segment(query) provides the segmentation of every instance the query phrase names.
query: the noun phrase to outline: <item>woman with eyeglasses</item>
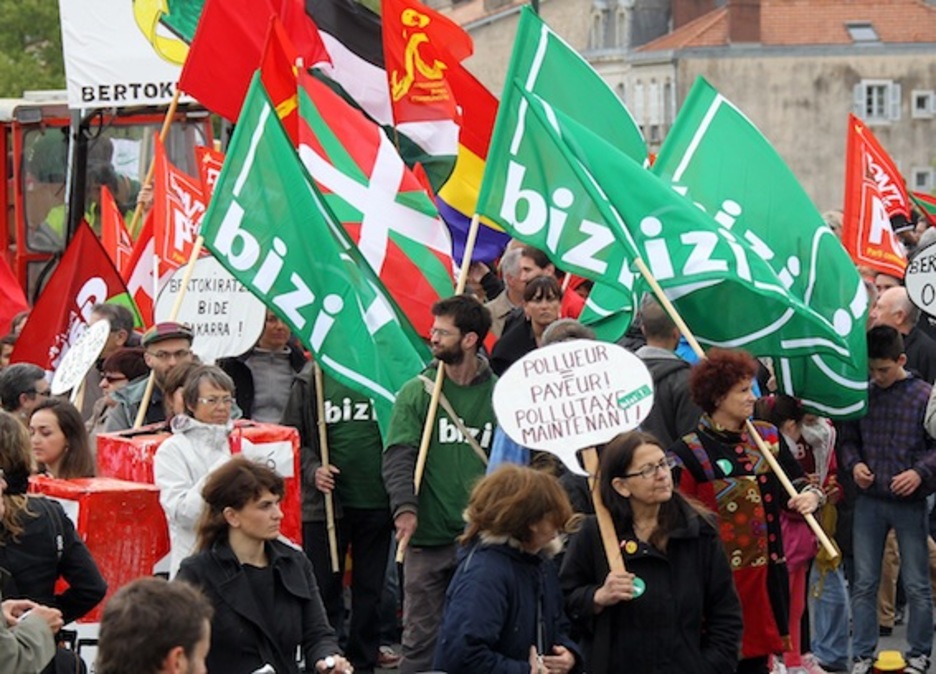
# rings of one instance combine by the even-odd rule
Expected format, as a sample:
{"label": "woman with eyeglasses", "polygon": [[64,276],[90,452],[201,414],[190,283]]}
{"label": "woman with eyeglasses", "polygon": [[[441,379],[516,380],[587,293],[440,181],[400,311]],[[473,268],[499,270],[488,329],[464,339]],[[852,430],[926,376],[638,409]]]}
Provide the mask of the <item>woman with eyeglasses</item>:
{"label": "woman with eyeglasses", "polygon": [[740,606],[712,513],[675,492],[670,468],[675,464],[652,435],[635,431],[617,436],[601,450],[599,488],[601,500],[610,512],[626,572],[610,572],[596,517],[587,517],[579,533],[571,538],[560,575],[569,617],[582,636],[588,672],[596,674],[627,672],[634,674],[723,674],[734,671],[742,630]]}
{"label": "woman with eyeglasses", "polygon": [[790,499],[750,434],[747,422],[754,411],[753,381],[757,371],[757,361],[746,352],[712,348],[707,358],[693,367],[689,383],[692,399],[704,412],[696,430],[680,439],[670,450],[679,463],[674,474],[680,491],[699,500],[718,515],[721,537],[741,599],[744,619],[744,633],[737,673],[742,674],[768,674],[770,655],[782,653],[789,642],[789,584],[782,539],[780,513],[783,508],[803,514],[814,512],[824,499],[821,490],[807,484],[801,468],[777,428],[767,422],[755,421],[753,426],[788,476],[802,491]]}
{"label": "woman with eyeglasses", "polygon": [[32,450],[40,472],[57,479],[71,479],[95,476],[95,460],[90,448],[89,437],[78,409],[66,400],[53,398],[41,402],[32,412],[29,418],[29,433]]}
{"label": "woman with eyeglasses", "polygon": [[104,431],[109,412],[117,405],[117,401],[113,398],[113,394],[124,388],[132,381],[149,373],[149,368],[145,365],[143,349],[138,347],[125,347],[117,350],[104,360],[101,367],[102,372],[100,387],[103,393],[102,397],[95,401],[90,418],[85,423],[92,441],[92,451],[96,453],[96,436]]}
{"label": "woman with eyeglasses", "polygon": [[191,373],[183,389],[184,414],[173,417],[170,423],[173,435],[162,443],[154,457],[154,482],[160,489],[160,502],[165,512],[170,531],[170,578],[174,577],[182,560],[191,554],[195,546],[195,527],[204,506],[201,491],[211,472],[231,459],[231,450],[228,440],[232,428],[231,411],[234,398],[234,384],[228,375],[215,366],[200,366]]}

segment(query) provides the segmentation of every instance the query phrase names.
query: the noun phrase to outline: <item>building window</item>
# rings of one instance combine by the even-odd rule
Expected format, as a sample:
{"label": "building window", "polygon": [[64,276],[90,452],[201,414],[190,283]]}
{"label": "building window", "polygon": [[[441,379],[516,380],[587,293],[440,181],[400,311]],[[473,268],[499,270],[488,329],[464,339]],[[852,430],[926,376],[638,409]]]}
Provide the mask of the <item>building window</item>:
{"label": "building window", "polygon": [[615,46],[620,49],[628,49],[630,42],[630,37],[628,33],[628,19],[627,12],[624,8],[619,6],[615,14],[616,18],[616,27],[615,31],[616,41]]}
{"label": "building window", "polygon": [[664,84],[663,91],[664,125],[668,128],[672,126],[675,116],[672,81],[666,80]]}
{"label": "building window", "polygon": [[901,115],[901,85],[891,80],[863,80],[854,87],[854,114],[866,122],[873,123],[885,123],[899,120]]}
{"label": "building window", "polygon": [[914,191],[928,193],[932,191],[934,184],[934,172],[932,168],[914,168],[912,171],[912,188]]}
{"label": "building window", "polygon": [[872,43],[880,41],[878,34],[870,22],[853,22],[851,23],[846,23],[846,28],[853,42],[858,43]]}
{"label": "building window", "polygon": [[610,48],[614,46],[614,39],[615,27],[611,19],[611,10],[608,4],[605,0],[594,0],[591,12],[591,28],[589,38],[589,48],[597,50]]}
{"label": "building window", "polygon": [[660,87],[655,79],[651,79],[648,87],[647,100],[647,121],[652,125],[659,125],[661,122],[661,98]]}
{"label": "building window", "polygon": [[634,86],[634,97],[633,115],[638,125],[643,127],[646,122],[645,107],[645,95],[644,86],[641,81],[637,81]]}
{"label": "building window", "polygon": [[626,107],[626,87],[623,82],[619,82],[616,86],[615,90],[618,97]]}
{"label": "building window", "polygon": [[931,90],[913,90],[911,97],[911,110],[913,118],[922,119],[932,118],[936,112],[936,93]]}

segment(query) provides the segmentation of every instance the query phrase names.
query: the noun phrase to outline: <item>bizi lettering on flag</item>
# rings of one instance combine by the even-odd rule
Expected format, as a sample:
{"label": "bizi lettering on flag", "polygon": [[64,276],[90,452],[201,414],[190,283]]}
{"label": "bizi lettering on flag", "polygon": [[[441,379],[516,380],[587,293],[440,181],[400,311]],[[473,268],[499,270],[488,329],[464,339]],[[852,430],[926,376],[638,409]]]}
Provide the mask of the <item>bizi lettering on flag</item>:
{"label": "bizi lettering on flag", "polygon": [[867,404],[867,350],[865,332],[868,302],[864,284],[848,254],[787,166],[763,135],[740,110],[700,77],[691,90],[653,165],[652,172],[669,182],[675,191],[715,216],[720,225],[750,244],[769,265],[792,294],[829,321],[847,341],[849,359],[818,354],[798,358],[764,352],[755,355],[772,357],[780,390],[800,399],[811,412],[840,419],[862,416]]}
{"label": "bizi lettering on flag", "polygon": [[[532,113],[514,127],[514,153],[505,152],[500,202],[494,210],[510,230],[522,231],[574,273],[628,288],[633,286],[620,278],[639,255],[700,341],[711,345],[801,355],[820,352],[847,357],[846,343],[829,322],[791,294],[776,274],[743,238],[737,237],[648,171],[595,134],[532,94],[521,90],[521,82],[514,82]],[[597,221],[582,216],[592,208],[602,217]]]}
{"label": "bizi lettering on flag", "polygon": [[288,324],[292,332],[311,350],[327,375],[372,398],[379,425],[386,430],[395,396],[401,385],[423,368],[429,354],[425,346],[408,325],[398,317],[392,300],[359,254],[307,176],[256,75],[243,108],[242,119],[233,136],[222,173],[203,225],[206,248],[237,278]]}
{"label": "bizi lettering on flag", "polygon": [[420,334],[427,335],[432,323],[431,307],[434,302],[453,293],[451,238],[434,205],[412,172],[408,169],[385,133],[321,82],[303,72],[299,78],[300,134],[299,157],[323,194],[328,204],[404,313]]}
{"label": "bizi lettering on flag", "polygon": [[909,201],[903,179],[892,160],[867,127],[856,117],[850,114],[848,120],[845,197],[842,230],[842,241],[855,263],[898,278],[903,278],[907,262],[905,249],[895,235],[891,222],[891,218],[910,218]]}
{"label": "bizi lettering on flag", "polygon": [[[535,243],[523,228],[510,228],[505,218],[498,215],[500,192],[505,183],[504,153],[517,154],[523,141],[523,125],[530,112],[520,91],[533,92],[553,109],[559,109],[581,124],[600,134],[612,145],[643,166],[647,160],[646,145],[639,128],[619,97],[588,63],[528,7],[523,6],[498,115],[477,207],[478,211],[519,239],[543,249],[558,267],[586,277],[595,271],[570,268],[569,262],[552,257],[549,247]],[[625,289],[619,284],[606,285],[597,281],[579,320],[601,330],[606,326],[596,325],[614,313],[622,335],[628,324],[634,307],[632,275],[624,268],[619,277],[625,281]],[[602,222],[602,216],[594,208],[580,214],[588,222]],[[584,209],[586,201],[576,204],[576,209]]]}

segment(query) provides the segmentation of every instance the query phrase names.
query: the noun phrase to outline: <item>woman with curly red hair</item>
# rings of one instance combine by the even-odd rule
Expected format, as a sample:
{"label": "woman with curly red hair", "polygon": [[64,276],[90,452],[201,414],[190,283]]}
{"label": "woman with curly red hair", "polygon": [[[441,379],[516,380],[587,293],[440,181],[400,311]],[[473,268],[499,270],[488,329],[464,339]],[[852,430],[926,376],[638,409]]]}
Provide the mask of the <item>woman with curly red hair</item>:
{"label": "woman with curly red hair", "polygon": [[776,428],[764,422],[754,422],[755,428],[789,477],[803,486],[803,492],[789,499],[745,425],[753,413],[756,398],[752,390],[758,362],[746,352],[712,349],[707,358],[694,367],[690,377],[690,390],[693,400],[704,412],[696,431],[685,436],[669,449],[679,462],[674,475],[680,491],[701,501],[719,515],[722,542],[732,568],[744,615],[744,629],[738,674],[768,674],[768,656],[785,651],[789,645],[788,624],[789,588],[781,535],[780,512],[783,507],[803,513],[814,512],[822,499],[821,491],[806,485],[801,468]]}

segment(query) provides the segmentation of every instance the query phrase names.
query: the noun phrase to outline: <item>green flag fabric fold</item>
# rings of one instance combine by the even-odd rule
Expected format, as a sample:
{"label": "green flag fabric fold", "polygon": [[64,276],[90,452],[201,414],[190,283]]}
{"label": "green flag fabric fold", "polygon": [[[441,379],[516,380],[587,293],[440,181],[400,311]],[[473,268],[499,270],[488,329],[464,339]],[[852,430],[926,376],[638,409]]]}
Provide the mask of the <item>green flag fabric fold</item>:
{"label": "green flag fabric fold", "polygon": [[867,402],[866,324],[868,301],[864,285],[851,259],[783,160],[748,118],[701,77],[688,96],[651,170],[670,184],[672,188],[709,213],[737,238],[747,241],[795,297],[834,326],[836,333],[847,341],[847,358],[816,354],[796,358],[785,352],[756,349],[756,355],[772,356],[780,390],[800,398],[810,411],[841,420],[863,415]]}
{"label": "green flag fabric fold", "polygon": [[[633,289],[634,275],[627,263],[641,257],[700,341],[707,344],[794,355],[821,353],[847,359],[847,345],[830,322],[792,295],[778,276],[744,238],[734,235],[717,217],[712,217],[673,191],[671,187],[613,146],[514,81],[530,112],[516,127],[517,151],[503,156],[500,206],[485,214],[500,219],[506,227],[536,238],[548,252],[574,273]],[[589,209],[600,214],[596,222],[581,216]]]}
{"label": "green flag fabric fold", "polygon": [[312,351],[325,373],[339,382],[372,398],[379,426],[386,431],[397,390],[428,362],[429,351],[399,314],[393,302],[331,212],[306,173],[261,84],[259,76],[255,74],[210,205],[201,225],[206,246],[220,262],[288,324],[295,335]]}

